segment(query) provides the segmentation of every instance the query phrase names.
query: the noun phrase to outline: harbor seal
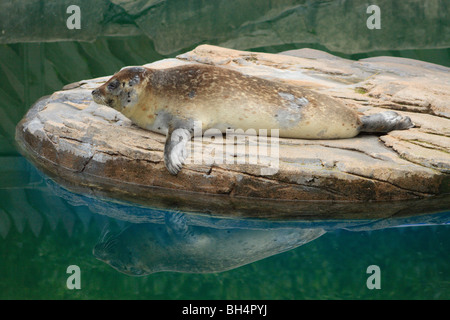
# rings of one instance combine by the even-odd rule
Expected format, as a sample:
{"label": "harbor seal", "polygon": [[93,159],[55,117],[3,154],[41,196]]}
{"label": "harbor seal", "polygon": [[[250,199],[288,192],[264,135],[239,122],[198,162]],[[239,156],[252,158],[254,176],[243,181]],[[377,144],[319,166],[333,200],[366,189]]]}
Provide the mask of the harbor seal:
{"label": "harbor seal", "polygon": [[163,223],[134,223],[127,226],[119,232],[105,232],[93,249],[93,255],[98,259],[108,264],[120,272],[134,276],[143,276],[164,271],[190,273],[214,273],[227,271],[301,246],[314,240],[326,233],[323,228],[302,228],[298,227],[258,229],[238,228],[217,228],[193,225],[189,224],[186,214],[167,212]]}
{"label": "harbor seal", "polygon": [[362,117],[338,100],[305,88],[243,74],[237,71],[211,65],[189,64],[165,69],[152,69],[144,67],[127,67],[122,69],[101,86],[91,92],[96,103],[112,107],[127,117],[134,123],[142,128],[167,135],[164,152],[165,165],[170,173],[175,175],[180,171],[187,156],[186,144],[193,136],[195,122],[201,121],[203,132],[213,127],[225,133],[227,129],[241,130],[279,129],[279,137],[309,139],[339,139],[355,137],[361,132],[385,132],[413,127],[410,117],[404,117],[393,111],[389,111]]}

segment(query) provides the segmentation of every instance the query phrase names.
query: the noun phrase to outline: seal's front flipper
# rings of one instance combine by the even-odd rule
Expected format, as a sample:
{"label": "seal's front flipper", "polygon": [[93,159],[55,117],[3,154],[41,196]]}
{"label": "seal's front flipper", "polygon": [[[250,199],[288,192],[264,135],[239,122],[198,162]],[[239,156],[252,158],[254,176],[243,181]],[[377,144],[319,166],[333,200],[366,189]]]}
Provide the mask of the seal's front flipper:
{"label": "seal's front flipper", "polygon": [[360,132],[389,132],[395,130],[403,130],[408,129],[414,127],[414,125],[409,117],[400,115],[396,112],[392,111],[388,111],[370,115],[361,117],[362,125]]}
{"label": "seal's front flipper", "polygon": [[164,151],[164,157],[165,165],[168,170],[172,175],[176,175],[181,169],[185,161],[188,156],[188,149],[187,147],[188,143],[191,139],[192,135],[190,130],[183,128],[178,128],[174,130],[170,130],[166,139]]}
{"label": "seal's front flipper", "polygon": [[170,232],[175,234],[179,236],[185,237],[191,236],[191,233],[187,222],[188,222],[186,217],[183,213],[179,212],[167,212],[165,215],[165,222],[167,227]]}

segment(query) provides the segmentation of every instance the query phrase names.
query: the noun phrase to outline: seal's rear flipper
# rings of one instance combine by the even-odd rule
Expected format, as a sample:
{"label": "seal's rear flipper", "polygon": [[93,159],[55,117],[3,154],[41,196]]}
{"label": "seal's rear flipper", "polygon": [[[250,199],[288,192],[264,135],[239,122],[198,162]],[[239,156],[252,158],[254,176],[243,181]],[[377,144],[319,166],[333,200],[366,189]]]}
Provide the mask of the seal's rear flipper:
{"label": "seal's rear flipper", "polygon": [[400,115],[396,112],[392,111],[388,111],[370,115],[361,117],[362,125],[360,132],[389,132],[395,130],[403,130],[408,129],[414,127],[414,125],[409,117]]}

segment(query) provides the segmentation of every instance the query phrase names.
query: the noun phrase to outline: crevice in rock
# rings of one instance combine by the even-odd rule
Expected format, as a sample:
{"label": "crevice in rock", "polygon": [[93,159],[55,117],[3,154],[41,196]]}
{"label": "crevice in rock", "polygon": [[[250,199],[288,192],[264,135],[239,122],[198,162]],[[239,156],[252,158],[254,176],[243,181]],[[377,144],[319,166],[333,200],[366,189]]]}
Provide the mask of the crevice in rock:
{"label": "crevice in rock", "polygon": [[264,176],[259,175],[246,172],[238,171],[232,169],[228,169],[224,170],[223,168],[218,167],[214,167],[213,170],[215,171],[232,172],[237,175],[252,177],[253,181],[255,179],[265,182],[277,184],[281,186],[284,184],[296,187],[302,187],[319,191],[324,191],[336,196],[345,197],[345,194],[338,191],[339,190],[332,189],[327,187],[327,188],[294,182],[289,181],[285,180],[275,180],[267,178]]}
{"label": "crevice in rock", "polygon": [[440,146],[433,143],[417,139],[401,139],[399,140],[403,141],[422,147],[428,149],[445,153],[450,155],[450,152],[444,148]]}
{"label": "crevice in rock", "polygon": [[85,170],[87,166],[91,161],[95,155],[95,151],[87,160],[83,165],[81,169],[79,171],[79,173],[85,172],[83,171]]}
{"label": "crevice in rock", "polygon": [[425,193],[420,191],[408,189],[397,185],[391,182],[372,177],[368,177],[357,173],[351,172],[343,171],[343,173],[361,178],[367,180],[390,185],[399,189],[413,194],[419,197],[430,196],[435,195],[430,193]]}
{"label": "crevice in rock", "polygon": [[360,153],[365,155],[376,160],[385,161],[389,160],[389,159],[378,157],[371,154],[365,151],[358,149],[349,147],[337,146],[333,146],[328,144],[320,143],[318,144],[320,145],[328,148],[337,149],[351,151]]}

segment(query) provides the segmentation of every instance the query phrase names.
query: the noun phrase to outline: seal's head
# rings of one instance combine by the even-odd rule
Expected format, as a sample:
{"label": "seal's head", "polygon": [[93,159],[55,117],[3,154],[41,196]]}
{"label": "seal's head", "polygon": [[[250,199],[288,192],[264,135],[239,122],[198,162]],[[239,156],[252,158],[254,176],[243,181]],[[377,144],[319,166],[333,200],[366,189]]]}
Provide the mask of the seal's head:
{"label": "seal's head", "polygon": [[122,69],[113,76],[105,83],[96,89],[92,91],[93,99],[96,103],[109,106],[122,113],[126,109],[135,105],[138,101],[139,90],[137,88],[144,80],[149,69],[142,67],[127,67]]}

